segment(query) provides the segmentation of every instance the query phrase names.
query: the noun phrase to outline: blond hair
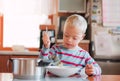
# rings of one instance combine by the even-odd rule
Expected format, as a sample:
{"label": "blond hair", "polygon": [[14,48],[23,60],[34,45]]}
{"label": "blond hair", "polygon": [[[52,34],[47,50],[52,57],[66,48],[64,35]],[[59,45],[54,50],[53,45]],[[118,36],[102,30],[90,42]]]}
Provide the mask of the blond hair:
{"label": "blond hair", "polygon": [[[69,16],[66,21],[64,26],[64,30],[67,28],[65,27],[75,27],[79,28],[82,32],[83,33],[85,33],[87,28],[87,23],[84,17],[80,16],[82,15],[72,14],[74,15]],[[68,26],[68,25],[69,25],[70,26]]]}

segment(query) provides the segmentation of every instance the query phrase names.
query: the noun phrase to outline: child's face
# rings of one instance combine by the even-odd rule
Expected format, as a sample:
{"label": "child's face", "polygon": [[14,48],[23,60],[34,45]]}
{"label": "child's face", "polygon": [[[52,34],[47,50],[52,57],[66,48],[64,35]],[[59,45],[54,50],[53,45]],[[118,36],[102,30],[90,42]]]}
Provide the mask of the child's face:
{"label": "child's face", "polygon": [[84,38],[84,34],[80,31],[81,30],[75,27],[66,27],[66,28],[63,35],[63,43],[65,47],[69,49],[74,49],[77,45],[78,47],[79,42]]}

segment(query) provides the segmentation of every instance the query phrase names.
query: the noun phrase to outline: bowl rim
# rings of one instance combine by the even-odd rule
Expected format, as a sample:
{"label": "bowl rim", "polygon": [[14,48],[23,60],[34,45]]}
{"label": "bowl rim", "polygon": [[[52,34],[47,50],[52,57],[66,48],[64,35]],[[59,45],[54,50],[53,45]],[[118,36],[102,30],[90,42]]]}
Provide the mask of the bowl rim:
{"label": "bowl rim", "polygon": [[79,67],[71,66],[48,66],[45,68],[50,69],[79,69]]}
{"label": "bowl rim", "polygon": [[[73,67],[70,66],[47,66],[46,69],[47,67],[47,71],[49,71],[51,73],[60,77],[68,77],[76,73],[77,73],[77,70],[78,72],[80,68],[78,67],[73,66],[75,67],[71,66]],[[63,74],[63,73],[58,74],[60,73],[59,72],[63,71],[61,70],[68,72]],[[69,75],[69,73],[70,73],[70,74]]]}

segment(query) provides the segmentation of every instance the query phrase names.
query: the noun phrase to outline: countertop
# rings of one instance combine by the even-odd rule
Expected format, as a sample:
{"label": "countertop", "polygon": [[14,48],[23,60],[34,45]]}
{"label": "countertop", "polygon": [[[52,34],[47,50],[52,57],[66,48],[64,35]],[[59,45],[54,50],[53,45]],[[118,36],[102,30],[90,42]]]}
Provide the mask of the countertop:
{"label": "countertop", "polygon": [[26,52],[22,51],[24,52],[20,51],[22,52],[18,51],[0,51],[0,55],[39,55],[39,52],[35,51],[24,51]]}

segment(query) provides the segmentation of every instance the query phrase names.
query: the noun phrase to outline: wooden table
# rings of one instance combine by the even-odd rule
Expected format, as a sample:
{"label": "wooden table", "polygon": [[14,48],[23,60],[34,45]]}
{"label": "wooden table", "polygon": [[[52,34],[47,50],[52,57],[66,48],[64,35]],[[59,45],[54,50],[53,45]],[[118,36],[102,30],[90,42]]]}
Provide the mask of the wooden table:
{"label": "wooden table", "polygon": [[[78,76],[72,77],[66,77],[68,78],[63,77],[49,76],[44,77],[46,78],[41,78],[40,80],[40,78],[36,80],[24,79],[15,79],[12,81],[120,81],[120,75],[102,75],[98,76],[94,76],[86,77],[87,78]],[[0,81],[4,81],[3,80],[1,75],[3,74],[0,73]],[[12,80],[7,80],[7,79],[5,80],[10,81]],[[6,78],[5,76],[4,78]]]}
{"label": "wooden table", "polygon": [[120,81],[120,75],[102,75],[100,76],[94,76],[88,77],[88,80],[91,81]]}
{"label": "wooden table", "polygon": [[102,75],[100,76],[93,76],[85,78],[81,78],[71,77],[67,78],[53,77],[46,77],[45,79],[33,80],[21,80],[15,79],[12,81],[120,81],[120,75]]}

